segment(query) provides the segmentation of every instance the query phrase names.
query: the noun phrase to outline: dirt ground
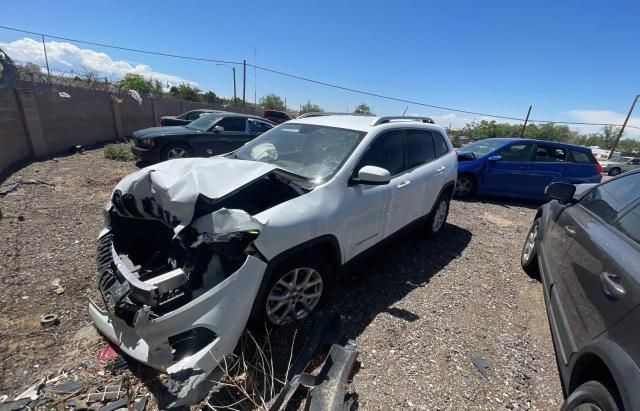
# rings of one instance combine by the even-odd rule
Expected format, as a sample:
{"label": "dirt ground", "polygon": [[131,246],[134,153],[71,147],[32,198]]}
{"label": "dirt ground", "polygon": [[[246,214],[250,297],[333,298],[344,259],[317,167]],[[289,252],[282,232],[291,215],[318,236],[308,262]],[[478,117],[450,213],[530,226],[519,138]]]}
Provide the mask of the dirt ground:
{"label": "dirt ground", "polygon": [[[368,258],[340,279],[321,313],[332,310],[342,314],[345,334],[359,343],[359,363],[352,381],[360,409],[425,409],[434,410],[481,409],[558,409],[563,400],[544,306],[541,283],[528,277],[519,267],[519,253],[537,205],[480,199],[470,201],[453,201],[447,227],[438,240],[426,240],[414,232]],[[94,358],[103,341],[88,327],[87,298],[98,298],[95,277],[95,240],[102,224],[102,208],[114,186],[123,176],[137,169],[134,164],[106,160],[101,149],[29,165],[5,179],[0,185],[22,182],[14,191],[0,197],[0,283],[0,393],[13,398],[37,379],[66,370],[89,391],[123,376],[111,374]],[[272,334],[274,360],[285,365],[294,336],[298,345],[310,328],[304,325],[296,333],[291,329],[277,329]],[[59,315],[60,325],[42,328],[39,317],[52,313]],[[489,365],[486,378],[482,376],[471,360],[478,356]]]}

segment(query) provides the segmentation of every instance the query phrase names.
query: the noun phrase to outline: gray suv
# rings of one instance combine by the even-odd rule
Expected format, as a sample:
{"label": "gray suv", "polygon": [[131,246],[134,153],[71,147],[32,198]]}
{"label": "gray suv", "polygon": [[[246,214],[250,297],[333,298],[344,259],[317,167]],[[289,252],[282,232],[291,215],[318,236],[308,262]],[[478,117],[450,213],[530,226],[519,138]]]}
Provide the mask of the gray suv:
{"label": "gray suv", "polygon": [[640,336],[640,223],[640,170],[625,174],[599,185],[573,185],[561,183],[551,184],[547,189],[547,196],[553,200],[539,208],[524,245],[521,260],[524,271],[533,276],[540,275],[563,388],[567,397],[562,410],[640,410],[640,347],[638,343]]}

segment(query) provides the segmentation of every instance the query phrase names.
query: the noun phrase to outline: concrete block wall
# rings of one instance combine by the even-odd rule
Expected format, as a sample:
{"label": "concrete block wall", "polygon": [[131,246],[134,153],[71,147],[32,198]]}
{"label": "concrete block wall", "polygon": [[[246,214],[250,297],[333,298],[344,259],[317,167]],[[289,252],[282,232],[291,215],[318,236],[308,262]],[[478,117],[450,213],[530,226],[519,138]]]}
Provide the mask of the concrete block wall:
{"label": "concrete block wall", "polygon": [[21,115],[16,98],[16,95],[13,89],[0,89],[0,172],[3,168],[3,165],[8,165],[19,161],[29,156],[30,152],[29,145],[25,137],[25,132]]}
{"label": "concrete block wall", "polygon": [[[152,99],[144,97],[141,105],[126,94],[116,95],[107,92],[73,87],[41,88],[33,89],[31,84],[24,83],[17,89],[0,89],[0,174],[12,165],[23,160],[44,158],[63,152],[76,145],[88,145],[130,136],[135,130],[159,125],[161,115],[178,115],[186,111],[201,108],[206,108],[258,115],[262,114],[249,108],[235,107],[226,107],[199,102],[191,102],[168,98]],[[70,97],[61,97],[60,92],[66,92]]]}

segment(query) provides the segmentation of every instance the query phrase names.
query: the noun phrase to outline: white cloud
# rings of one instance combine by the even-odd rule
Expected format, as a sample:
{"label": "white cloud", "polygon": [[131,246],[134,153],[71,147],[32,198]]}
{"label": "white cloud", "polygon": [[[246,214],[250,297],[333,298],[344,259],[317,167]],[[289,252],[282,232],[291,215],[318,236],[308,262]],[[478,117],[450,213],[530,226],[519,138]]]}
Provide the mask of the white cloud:
{"label": "white cloud", "polygon": [[[571,110],[565,113],[577,121],[593,123],[622,124],[627,114],[625,114],[604,110]],[[579,131],[587,133],[599,131],[603,126],[571,126]],[[624,137],[628,137],[636,139],[640,138],[640,130],[635,128],[627,127],[625,131]],[[628,126],[640,127],[640,117],[635,117],[633,116],[629,119]]]}
{"label": "white cloud", "polygon": [[[175,75],[155,71],[149,66],[145,64],[132,64],[123,60],[113,60],[108,54],[88,49],[82,49],[73,44],[66,42],[48,41],[46,46],[49,65],[53,68],[59,68],[64,71],[81,71],[86,68],[107,76],[122,77],[128,73],[139,74],[147,78],[157,79],[163,84],[178,85],[182,83],[197,84]],[[0,42],[0,47],[14,60],[21,62],[31,62],[41,66],[45,65],[45,58],[42,43],[30,38],[25,38],[7,43]]]}

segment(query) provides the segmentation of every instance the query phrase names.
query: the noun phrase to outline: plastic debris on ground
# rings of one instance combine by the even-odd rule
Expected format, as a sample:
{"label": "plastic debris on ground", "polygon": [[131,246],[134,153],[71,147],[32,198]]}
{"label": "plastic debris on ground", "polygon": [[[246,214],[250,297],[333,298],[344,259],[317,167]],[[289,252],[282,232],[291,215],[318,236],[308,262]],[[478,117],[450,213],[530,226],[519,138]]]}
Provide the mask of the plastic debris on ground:
{"label": "plastic debris on ground", "polygon": [[97,360],[103,362],[108,361],[114,359],[116,359],[119,355],[112,345],[108,344],[105,344],[99,351],[96,357]]}
{"label": "plastic debris on ground", "polygon": [[488,370],[489,366],[486,360],[483,359],[479,357],[472,357],[472,362],[477,368],[481,374],[484,378],[488,378]]}

